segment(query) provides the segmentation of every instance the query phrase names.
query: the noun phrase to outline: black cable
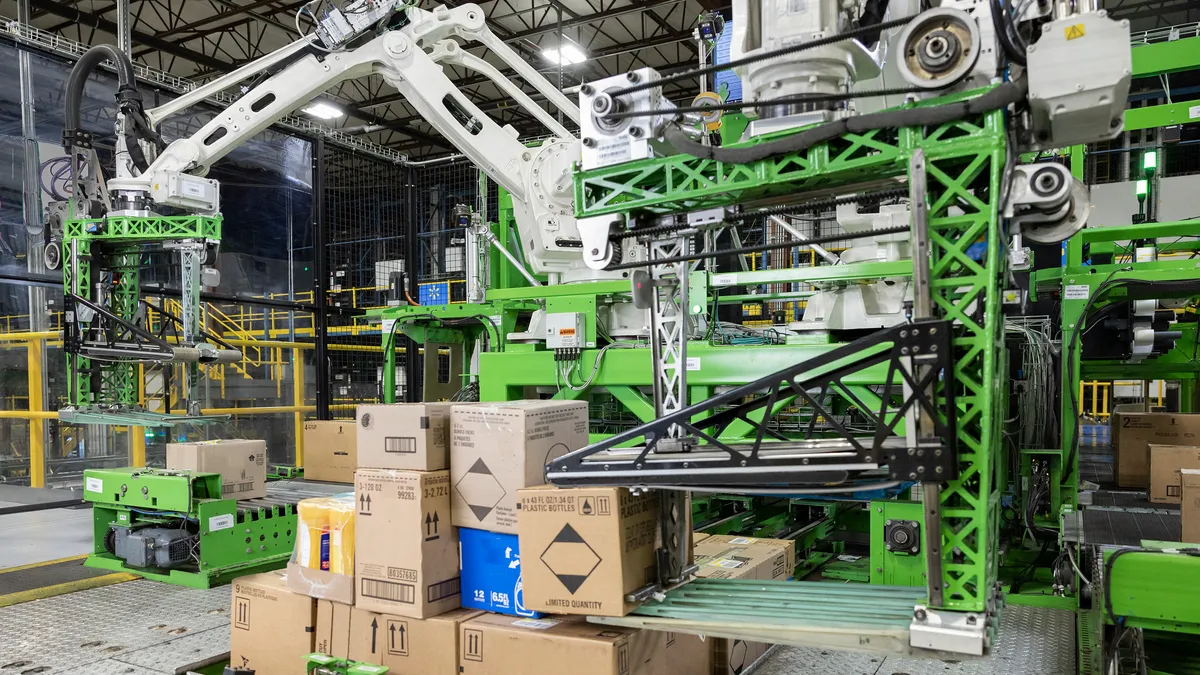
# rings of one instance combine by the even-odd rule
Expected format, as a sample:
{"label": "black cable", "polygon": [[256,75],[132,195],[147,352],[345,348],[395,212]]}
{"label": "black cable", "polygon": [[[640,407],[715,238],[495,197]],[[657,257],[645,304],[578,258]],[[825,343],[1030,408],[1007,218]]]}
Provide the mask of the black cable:
{"label": "black cable", "polygon": [[1011,586],[1009,592],[1012,594],[1018,594],[1021,586],[1026,579],[1026,575],[1036,568],[1037,564],[1042,558],[1046,552],[1050,543],[1051,539],[1044,539],[1041,547],[1038,553],[1032,561],[1022,570],[1018,574]]}
{"label": "black cable", "polygon": [[608,266],[605,270],[617,270],[639,268],[698,260],[710,259],[726,255],[738,255],[749,253],[786,249],[799,246],[807,246],[813,244],[822,244],[851,239],[865,238],[912,231],[908,226],[898,226],[887,228],[882,228],[855,233],[844,233],[821,237],[815,237],[804,241],[794,240],[772,244],[721,250],[721,251],[684,255],[652,260],[631,262]]}
{"label": "black cable", "polygon": [[[908,197],[909,191],[905,188],[890,188],[858,194],[812,201],[798,204],[789,204],[752,211],[726,215],[722,222],[738,222],[775,215],[793,214],[797,212],[810,212],[829,209],[848,204],[860,204],[878,200]],[[643,227],[609,235],[609,241],[620,241],[625,238],[654,236],[689,228],[686,223],[674,224]]]}
{"label": "black cable", "polygon": [[608,93],[614,98],[686,80],[694,80],[701,76],[800,52],[860,37],[876,36],[882,31],[905,25],[912,20],[915,16],[852,29],[839,34],[793,45],[727,62],[690,70],[653,80],[648,80]]}
{"label": "black cable", "polygon": [[[718,104],[677,107],[669,111],[660,109],[646,110],[633,110],[609,113],[603,119],[610,120],[638,117],[654,117],[672,113],[679,114],[697,112],[702,113],[716,111],[735,111],[754,107],[825,102],[834,102],[858,98],[924,93],[937,90],[919,87],[899,87],[862,91],[852,91],[824,94],[803,94],[756,101],[737,101]],[[937,89],[949,88],[954,83],[949,83]]]}
{"label": "black cable", "polygon": [[994,31],[1002,49],[1010,61],[1023,67],[1027,64],[1025,52],[1019,49],[1012,40],[1009,30],[1009,14],[1002,9],[1001,0],[990,0],[991,17]]}
{"label": "black cable", "polygon": [[966,100],[932,106],[902,108],[846,118],[815,127],[781,138],[743,147],[728,148],[704,145],[690,139],[678,125],[668,125],[664,132],[665,139],[678,151],[699,158],[716,160],[724,163],[741,164],[758,161],[777,155],[800,152],[850,133],[860,133],[887,128],[934,126],[1001,109],[1024,100],[1027,92],[1027,82],[1023,78],[995,86],[981,95]]}

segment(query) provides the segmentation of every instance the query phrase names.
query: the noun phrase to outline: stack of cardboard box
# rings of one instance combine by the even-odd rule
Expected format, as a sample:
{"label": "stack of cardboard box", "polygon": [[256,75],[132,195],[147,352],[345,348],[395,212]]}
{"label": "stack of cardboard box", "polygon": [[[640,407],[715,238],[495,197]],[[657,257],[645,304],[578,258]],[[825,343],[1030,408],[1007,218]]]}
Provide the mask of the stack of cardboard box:
{"label": "stack of cardboard box", "polygon": [[[359,406],[356,428],[354,576],[340,581],[295,571],[240,578],[233,583],[232,665],[255,668],[260,675],[304,673],[304,655],[311,651],[386,666],[397,675],[560,675],[566,667],[578,675],[733,675],[765,651],[765,645],[589,624],[583,615],[623,616],[635,608],[625,597],[655,578],[659,496],[613,488],[558,489],[542,484],[545,463],[588,443],[587,405],[581,402],[520,401],[500,404],[416,404]],[[787,578],[796,560],[791,541],[697,535],[696,557],[704,576],[763,579]]]}
{"label": "stack of cardboard box", "polygon": [[462,604],[466,607],[533,618],[542,614],[525,603],[523,553],[531,554],[535,561],[542,551],[523,551],[518,541],[518,490],[543,483],[544,464],[568,452],[584,447],[588,441],[587,403],[566,401],[516,401],[504,403],[484,403],[453,406],[450,416],[451,513],[454,525],[460,529],[463,589]]}
{"label": "stack of cardboard box", "polygon": [[1147,489],[1149,501],[1162,504],[1181,504],[1182,541],[1195,543],[1200,537],[1200,528],[1195,523],[1195,511],[1200,508],[1200,494],[1189,501],[1186,495],[1189,483],[1195,483],[1196,479],[1187,477],[1191,470],[1200,470],[1200,414],[1162,413],[1115,411],[1111,418],[1112,430],[1114,481],[1119,487]]}

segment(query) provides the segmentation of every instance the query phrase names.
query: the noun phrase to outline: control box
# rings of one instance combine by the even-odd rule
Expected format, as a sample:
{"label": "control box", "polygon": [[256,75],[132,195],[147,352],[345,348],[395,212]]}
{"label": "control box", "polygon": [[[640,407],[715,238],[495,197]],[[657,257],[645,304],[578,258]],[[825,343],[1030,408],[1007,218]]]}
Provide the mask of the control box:
{"label": "control box", "polygon": [[547,313],[546,318],[546,348],[552,350],[581,350],[589,346],[586,331],[586,323],[584,314],[577,312],[561,312],[559,313]]}

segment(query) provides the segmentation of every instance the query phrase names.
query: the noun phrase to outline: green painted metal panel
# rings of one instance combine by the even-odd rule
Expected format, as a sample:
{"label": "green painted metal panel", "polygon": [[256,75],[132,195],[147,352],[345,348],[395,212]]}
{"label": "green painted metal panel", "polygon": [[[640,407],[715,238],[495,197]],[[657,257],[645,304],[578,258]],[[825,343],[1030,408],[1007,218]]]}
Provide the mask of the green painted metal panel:
{"label": "green painted metal panel", "polygon": [[870,541],[870,583],[894,586],[925,586],[926,559],[923,540],[919,537],[913,542],[919,549],[916,554],[908,550],[889,550],[883,545],[887,526],[891,521],[909,521],[917,524],[918,528],[924,527],[922,506],[920,502],[890,500],[877,500],[869,504],[871,526]]}
{"label": "green painted metal panel", "polygon": [[1133,44],[1132,51],[1133,79],[1200,68],[1200,36],[1182,39],[1148,44]]}
{"label": "green painted metal panel", "polygon": [[[1130,625],[1177,632],[1200,633],[1200,604],[1196,589],[1200,589],[1200,557],[1177,553],[1135,551],[1121,554],[1111,568],[1107,585],[1112,611],[1117,617],[1125,617]],[[1106,551],[1105,556],[1106,564],[1115,551]]]}
{"label": "green painted metal panel", "polygon": [[1194,101],[1180,103],[1166,104],[1129,109],[1124,112],[1124,130],[1129,131],[1162,127],[1200,121],[1200,112]]}

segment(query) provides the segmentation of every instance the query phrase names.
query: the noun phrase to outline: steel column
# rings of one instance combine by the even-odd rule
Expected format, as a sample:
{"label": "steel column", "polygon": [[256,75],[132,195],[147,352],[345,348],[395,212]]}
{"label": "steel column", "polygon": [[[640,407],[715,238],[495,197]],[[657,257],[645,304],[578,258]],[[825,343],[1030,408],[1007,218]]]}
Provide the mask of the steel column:
{"label": "steel column", "polygon": [[328,313],[327,299],[329,279],[326,246],[326,221],[324,192],[325,152],[325,140],[319,137],[313,140],[312,157],[312,192],[313,196],[312,215],[313,219],[315,312],[313,323],[315,344],[314,351],[317,419],[330,420],[331,387],[329,365],[327,335]]}

